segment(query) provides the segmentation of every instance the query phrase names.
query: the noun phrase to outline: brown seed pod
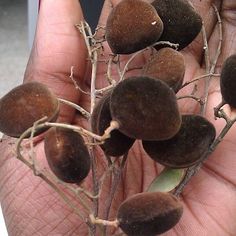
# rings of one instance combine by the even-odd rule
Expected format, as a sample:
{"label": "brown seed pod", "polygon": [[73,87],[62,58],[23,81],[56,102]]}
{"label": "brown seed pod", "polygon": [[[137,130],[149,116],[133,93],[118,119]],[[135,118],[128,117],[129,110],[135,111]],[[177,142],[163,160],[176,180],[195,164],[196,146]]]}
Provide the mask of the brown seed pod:
{"label": "brown seed pod", "polygon": [[115,87],[111,95],[110,106],[111,114],[113,120],[118,122],[120,131],[130,137],[138,139],[149,140],[161,140],[170,138],[178,132],[181,124],[181,117],[178,108],[175,94],[171,88],[165,83],[160,80],[147,77],[131,77],[124,80]]}
{"label": "brown seed pod", "polygon": [[[106,129],[107,128],[108,128],[112,119],[111,117],[110,108],[110,98],[111,92],[109,92],[100,99],[96,105],[91,117],[91,121],[92,131],[98,135],[102,135]],[[118,130],[114,130],[111,132],[111,136],[110,138],[105,140],[101,147],[107,155],[114,156],[119,156],[123,155],[130,149],[133,144],[135,140],[126,136]]]}
{"label": "brown seed pod", "polygon": [[118,54],[129,54],[137,51],[149,46],[157,41],[160,37],[162,33],[163,29],[163,24],[154,7],[150,4],[141,0],[123,0],[115,6],[111,12],[107,20],[105,37],[113,53]]}
{"label": "brown seed pod", "polygon": [[158,141],[143,141],[143,145],[144,149],[151,158],[160,163],[166,166],[174,168],[183,168],[188,167],[197,163],[201,160],[202,156],[209,148],[215,138],[216,132],[214,126],[207,120],[205,118],[198,115],[182,115],[182,123],[181,127],[179,131],[175,136],[168,140]]}
{"label": "brown seed pod", "polygon": [[120,227],[127,235],[132,236],[152,236],[166,232],[177,224],[181,217],[183,212],[183,208],[181,203],[176,197],[169,193],[159,192],[146,193],[137,194],[129,198],[121,204],[119,208],[117,217]]}
{"label": "brown seed pod", "polygon": [[224,64],[223,64],[221,73],[220,82],[221,93],[224,101],[234,108],[236,108],[236,97],[235,93],[236,89],[236,54],[233,54],[225,60]]}
{"label": "brown seed pod", "polygon": [[[46,116],[48,117],[47,121],[56,121],[59,111],[59,104],[58,100],[52,92],[44,85],[40,83],[36,82],[30,82],[22,85],[18,86],[1,98],[0,103],[0,131],[4,133],[9,136],[15,137],[19,137],[24,131],[33,126],[33,123],[42,118]],[[37,134],[45,130],[41,130],[35,134]]]}
{"label": "brown seed pod", "polygon": [[160,79],[166,83],[177,93],[179,89],[180,89],[182,85],[185,72],[185,64],[183,55],[179,52],[171,48],[163,48],[159,50],[158,50],[145,65],[143,68],[142,73],[145,76],[156,78]]}
{"label": "brown seed pod", "polygon": [[[202,21],[201,17],[189,3],[187,0],[154,0],[152,3],[163,22],[164,26],[163,32],[159,40],[166,41],[179,44],[178,50],[180,50],[184,48],[190,44],[200,32],[202,27]],[[159,46],[156,47],[159,48]]]}
{"label": "brown seed pod", "polygon": [[75,183],[79,184],[88,174],[90,170],[90,156],[87,148],[82,137],[79,133],[63,128],[55,127],[51,127],[47,132],[45,136],[45,145],[44,143],[45,154],[50,168],[55,175],[61,180],[65,182],[71,183]]}

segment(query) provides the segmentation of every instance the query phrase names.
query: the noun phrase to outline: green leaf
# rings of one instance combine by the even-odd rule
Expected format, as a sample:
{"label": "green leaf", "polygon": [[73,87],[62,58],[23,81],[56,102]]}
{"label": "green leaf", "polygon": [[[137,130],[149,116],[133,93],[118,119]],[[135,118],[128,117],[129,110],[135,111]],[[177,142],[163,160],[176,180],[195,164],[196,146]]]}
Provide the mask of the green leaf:
{"label": "green leaf", "polygon": [[168,192],[174,189],[175,187],[179,185],[179,184],[183,178],[185,171],[185,169],[177,169],[165,168],[160,174],[160,175],[155,178],[150,185],[147,191],[148,192],[158,192],[156,191],[163,192]]}

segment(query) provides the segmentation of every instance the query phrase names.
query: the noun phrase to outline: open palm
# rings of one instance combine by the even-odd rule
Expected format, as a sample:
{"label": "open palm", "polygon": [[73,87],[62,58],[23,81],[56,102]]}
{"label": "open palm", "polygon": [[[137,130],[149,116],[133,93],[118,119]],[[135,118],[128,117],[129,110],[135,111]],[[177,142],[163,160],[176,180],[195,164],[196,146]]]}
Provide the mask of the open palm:
{"label": "open palm", "polygon": [[[73,25],[83,20],[82,12],[77,0],[42,0],[36,37],[25,75],[25,81],[36,80],[44,83],[60,97],[75,102],[86,108],[89,108],[89,96],[75,90],[74,85],[69,79],[70,67],[74,65],[74,77],[83,88],[89,87],[90,68],[87,64],[87,51],[82,37]],[[16,160],[13,154],[12,139],[6,139],[1,143],[0,178],[0,198],[8,229],[9,235],[88,235],[87,227],[58,196],[49,186],[39,178],[33,176],[32,172],[20,162]],[[236,165],[234,154],[236,150],[235,131],[234,126],[216,150],[204,164],[202,168],[187,186],[181,196],[184,206],[184,213],[178,225],[172,230],[168,231],[165,235],[175,236],[180,235],[202,236],[207,235],[221,236],[236,235],[236,177],[235,173]],[[214,3],[218,8],[221,14],[223,30],[223,39],[222,52],[215,70],[220,73],[222,63],[227,57],[236,51],[236,41],[234,35],[236,28],[236,2],[232,0],[211,0],[207,1],[191,0],[193,4],[204,20],[209,46],[209,53],[212,58],[217,50],[219,38],[219,32],[217,19],[211,4]],[[158,172],[159,167],[149,158],[145,155],[139,142],[136,142],[134,146],[130,151],[123,175],[113,202],[110,217],[114,219],[117,208],[124,199],[133,194],[144,191]],[[200,34],[193,44],[183,51],[186,61],[186,67],[185,82],[205,73],[206,67],[203,61],[203,41]],[[213,109],[221,100],[218,79],[217,77],[210,86],[210,93],[206,110],[207,118],[214,123],[218,132],[222,129],[224,122],[220,120],[214,121]],[[73,123],[84,122],[72,109],[62,105],[60,121]],[[112,0],[105,2],[100,21],[100,25],[104,26],[112,4],[116,5],[119,1]],[[181,101],[182,112],[196,112],[200,106],[195,102],[186,100]],[[102,85],[106,68],[103,64],[99,64],[97,78],[98,86]],[[103,193],[99,203],[101,208],[104,204],[110,190],[109,180],[103,188]],[[44,158],[42,141],[36,147],[38,159]],[[100,172],[104,170],[104,161],[98,164]],[[137,65],[145,61],[145,57],[136,60]],[[83,184],[91,187],[91,177]],[[105,55],[110,52],[105,45]],[[130,73],[137,73],[137,69],[133,69]]]}

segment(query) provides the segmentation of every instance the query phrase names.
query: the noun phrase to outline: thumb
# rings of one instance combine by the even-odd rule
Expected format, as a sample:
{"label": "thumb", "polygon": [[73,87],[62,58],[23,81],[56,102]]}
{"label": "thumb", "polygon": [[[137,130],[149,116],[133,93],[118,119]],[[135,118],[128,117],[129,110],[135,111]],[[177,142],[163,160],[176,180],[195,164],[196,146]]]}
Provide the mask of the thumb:
{"label": "thumb", "polygon": [[[56,0],[58,1],[50,0],[41,0],[36,33],[33,46],[26,70],[24,81],[29,81],[36,80],[47,85],[58,97],[69,100],[78,104],[80,96],[79,92],[75,89],[73,83],[69,78],[71,66],[74,66],[74,78],[82,84],[86,66],[86,55],[87,51],[85,47],[84,40],[74,25],[83,20],[83,14],[78,0]],[[66,106],[61,105],[60,120],[66,122],[71,122],[75,114]]]}

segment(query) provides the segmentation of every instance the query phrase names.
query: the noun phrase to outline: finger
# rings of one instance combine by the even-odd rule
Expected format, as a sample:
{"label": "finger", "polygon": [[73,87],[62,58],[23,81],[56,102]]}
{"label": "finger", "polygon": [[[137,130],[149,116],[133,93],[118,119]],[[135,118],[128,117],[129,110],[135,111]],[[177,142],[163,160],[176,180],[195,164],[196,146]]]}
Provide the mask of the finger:
{"label": "finger", "polygon": [[[230,130],[217,148],[212,155],[207,163],[208,168],[212,170],[224,180],[225,180],[232,184],[235,189],[236,183],[236,177],[234,173],[236,166],[236,162],[234,156],[236,150],[236,146],[235,137],[236,126],[234,125]],[[220,56],[216,66],[216,71],[220,73],[221,69],[223,63],[226,59],[228,57],[236,52],[236,39],[235,35],[236,29],[236,19],[235,15],[236,3],[235,1],[223,1],[222,8],[220,13],[221,17],[223,33],[222,48]],[[214,121],[213,112],[213,107],[216,107],[221,101],[221,95],[220,91],[219,78],[218,78],[211,81],[211,86],[210,95],[208,101],[208,117],[214,122],[219,134],[225,124],[224,119],[217,119],[217,121]],[[213,56],[216,52],[219,39],[219,29],[217,26],[210,39],[209,44],[211,48],[210,52]],[[225,106],[224,108],[230,115],[230,110],[228,106]]]}
{"label": "finger", "polygon": [[[221,25],[223,33],[221,52],[219,59],[217,62],[217,70],[219,71],[221,68],[222,64],[227,57],[236,52],[236,40],[235,36],[236,20],[235,13],[236,7],[236,3],[235,1],[225,0],[227,1],[223,1],[221,9],[219,13],[221,18]],[[219,22],[215,27],[210,39],[209,40],[210,52],[213,56],[216,53],[217,47],[220,39],[219,34]]]}
{"label": "finger", "polygon": [[[25,76],[25,81],[36,80],[45,84],[58,96],[77,103],[79,99],[79,93],[75,90],[72,82],[69,78],[71,65],[74,66],[74,76],[76,80],[83,81],[83,79],[86,67],[86,51],[83,38],[75,27],[76,24],[83,20],[83,14],[78,0],[59,0],[55,1],[51,0],[42,0],[40,6],[36,35],[26,71]],[[60,115],[62,120],[69,122],[73,117],[73,112],[69,112],[67,107],[62,106]]]}
{"label": "finger", "polygon": [[[32,172],[20,162],[14,158],[15,154],[15,144],[9,143],[5,140],[1,145],[2,158],[0,164],[1,171],[0,180],[0,197],[5,217],[9,235],[15,235],[19,234],[26,235],[33,235],[37,234],[44,235],[67,235],[78,234],[80,231],[83,235],[87,235],[87,230],[78,220],[70,209],[60,202],[59,197],[38,178],[32,178]],[[70,69],[71,65],[75,67],[75,78],[82,81],[85,68],[86,51],[84,45],[83,40],[77,30],[75,29],[74,24],[79,23],[83,18],[82,12],[79,4],[77,0],[42,0],[41,5],[34,44],[25,74],[25,81],[36,80],[45,84],[49,87],[59,96],[71,100],[75,102],[79,100],[79,95],[69,80]],[[68,113],[66,109],[62,107],[62,114],[64,120],[69,122],[73,116],[72,112]],[[42,149],[40,154],[42,155]]]}

